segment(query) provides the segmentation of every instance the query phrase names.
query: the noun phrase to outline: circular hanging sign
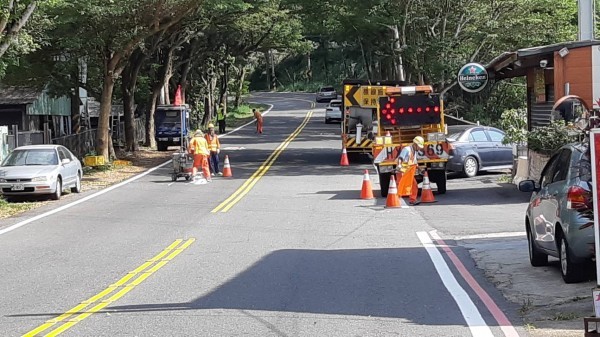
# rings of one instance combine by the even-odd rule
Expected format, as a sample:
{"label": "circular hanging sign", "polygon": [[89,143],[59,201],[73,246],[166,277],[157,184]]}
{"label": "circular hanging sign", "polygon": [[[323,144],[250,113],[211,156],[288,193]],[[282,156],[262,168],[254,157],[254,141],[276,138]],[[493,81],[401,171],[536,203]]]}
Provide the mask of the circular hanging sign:
{"label": "circular hanging sign", "polygon": [[458,83],[461,88],[465,91],[472,93],[476,93],[484,89],[488,81],[488,75],[487,71],[483,65],[476,63],[468,63],[461,68],[458,74]]}

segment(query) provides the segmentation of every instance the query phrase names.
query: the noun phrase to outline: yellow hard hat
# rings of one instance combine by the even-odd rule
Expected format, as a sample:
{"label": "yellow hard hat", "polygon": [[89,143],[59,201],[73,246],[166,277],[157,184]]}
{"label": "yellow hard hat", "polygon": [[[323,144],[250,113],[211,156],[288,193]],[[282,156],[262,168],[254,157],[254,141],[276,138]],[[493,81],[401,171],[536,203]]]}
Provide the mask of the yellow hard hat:
{"label": "yellow hard hat", "polygon": [[199,137],[200,137],[204,136],[204,132],[203,134],[202,130],[199,129],[195,131],[194,136]]}
{"label": "yellow hard hat", "polygon": [[208,128],[214,128],[214,124],[213,123],[209,123],[208,126]]}
{"label": "yellow hard hat", "polygon": [[413,139],[413,143],[417,145],[419,148],[423,148],[424,146],[424,141],[423,137],[419,136],[417,136]]}

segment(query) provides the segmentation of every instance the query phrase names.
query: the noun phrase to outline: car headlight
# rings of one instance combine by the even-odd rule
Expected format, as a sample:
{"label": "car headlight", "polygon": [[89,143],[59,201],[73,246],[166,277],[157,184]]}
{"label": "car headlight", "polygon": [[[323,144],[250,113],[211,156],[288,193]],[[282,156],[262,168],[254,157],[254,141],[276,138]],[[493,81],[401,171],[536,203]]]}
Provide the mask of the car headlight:
{"label": "car headlight", "polygon": [[44,181],[48,180],[48,177],[46,176],[37,176],[39,177],[35,177],[30,181],[35,182]]}
{"label": "car headlight", "polygon": [[0,178],[0,183],[5,183],[8,181],[6,179],[2,178]]}

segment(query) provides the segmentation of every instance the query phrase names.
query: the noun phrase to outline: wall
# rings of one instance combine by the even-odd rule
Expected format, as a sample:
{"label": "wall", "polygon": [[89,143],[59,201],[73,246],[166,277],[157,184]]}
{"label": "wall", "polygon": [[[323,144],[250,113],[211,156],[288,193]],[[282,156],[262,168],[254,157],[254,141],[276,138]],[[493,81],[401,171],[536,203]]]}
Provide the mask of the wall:
{"label": "wall", "polygon": [[600,46],[592,46],[592,79],[593,83],[592,88],[593,103],[595,108],[600,108],[597,102],[600,100]]}
{"label": "wall", "polygon": [[[569,50],[569,54],[563,58],[556,52],[554,56],[555,72],[554,70],[556,84],[555,91],[557,99],[561,97],[565,96],[565,83],[570,83],[570,90],[569,94],[579,96],[591,107],[593,101],[592,92],[592,46],[584,47]],[[598,46],[594,46],[596,50]]]}

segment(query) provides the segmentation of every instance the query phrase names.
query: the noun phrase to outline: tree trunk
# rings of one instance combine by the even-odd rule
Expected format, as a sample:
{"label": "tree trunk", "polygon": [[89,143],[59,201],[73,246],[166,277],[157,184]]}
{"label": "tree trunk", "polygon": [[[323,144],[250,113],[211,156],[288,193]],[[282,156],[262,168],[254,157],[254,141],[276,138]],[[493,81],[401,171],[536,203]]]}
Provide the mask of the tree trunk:
{"label": "tree trunk", "polygon": [[109,125],[111,114],[112,97],[115,81],[113,75],[115,68],[111,69],[110,62],[106,67],[104,76],[103,77],[103,88],[100,103],[100,110],[97,133],[97,139],[96,148],[97,154],[104,157],[107,162],[109,161],[109,153],[111,133],[110,135]]}
{"label": "tree trunk", "polygon": [[158,88],[154,87],[152,93],[150,102],[146,117],[146,141],[145,145],[152,148],[156,147],[155,130],[155,123],[154,116],[157,104],[158,99],[162,88],[158,87]]}
{"label": "tree trunk", "polygon": [[147,56],[140,52],[130,59],[130,63],[125,70],[122,77],[122,91],[124,111],[125,137],[125,151],[130,152],[137,151],[139,148],[135,133],[135,93],[138,75],[142,65]]}
{"label": "tree trunk", "polygon": [[361,52],[365,69],[366,70],[368,79],[372,79],[372,71],[371,66],[367,58],[366,52],[363,44],[362,39],[359,38],[359,43],[361,50]]}
{"label": "tree trunk", "polygon": [[224,103],[225,105],[225,109],[227,109],[227,95],[229,83],[229,64],[225,63],[224,68],[223,75],[221,79],[221,83],[219,97],[219,103]]}
{"label": "tree trunk", "polygon": [[271,70],[271,85],[272,91],[277,91],[277,79],[275,71],[275,53],[270,50],[269,51],[270,63],[271,67],[270,72]]}
{"label": "tree trunk", "polygon": [[188,81],[187,79],[191,70],[192,66],[192,61],[190,58],[184,65],[182,70],[181,75],[179,82],[179,84],[181,87],[181,92],[182,100],[185,104],[186,100],[186,92],[188,85]]}
{"label": "tree trunk", "polygon": [[246,72],[246,67],[243,65],[241,65],[239,74],[238,79],[238,89],[236,92],[235,100],[234,105],[236,109],[240,106],[243,88]]}
{"label": "tree trunk", "polygon": [[396,77],[396,80],[401,81],[405,81],[406,78],[404,69],[403,60],[401,53],[402,53],[402,49],[399,29],[397,25],[389,26],[392,31],[393,35],[394,61]]}
{"label": "tree trunk", "polygon": [[79,76],[78,71],[74,71],[72,75],[74,80],[73,83],[74,87],[71,93],[71,114],[72,126],[71,130],[73,134],[77,134],[81,132],[81,118],[80,107],[79,100],[80,102],[79,93]]}

